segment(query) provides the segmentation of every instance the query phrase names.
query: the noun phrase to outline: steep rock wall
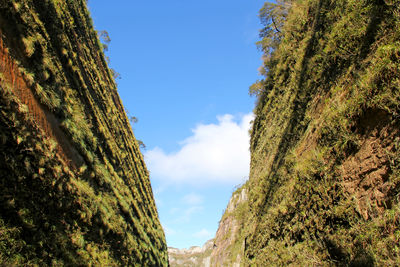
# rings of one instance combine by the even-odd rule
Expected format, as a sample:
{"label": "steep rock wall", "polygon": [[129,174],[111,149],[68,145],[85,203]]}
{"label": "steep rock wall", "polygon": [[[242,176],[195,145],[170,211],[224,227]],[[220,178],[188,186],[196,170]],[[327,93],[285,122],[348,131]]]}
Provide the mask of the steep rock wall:
{"label": "steep rock wall", "polygon": [[255,110],[256,116],[251,133],[251,167],[249,183],[249,211],[244,227],[244,260],[242,264],[246,266],[330,266],[394,266],[400,261],[399,232],[400,217],[399,194],[400,182],[399,121],[400,85],[399,81],[400,59],[400,22],[399,1],[358,1],[303,0],[299,1],[285,1],[289,11],[283,27],[279,31],[281,38],[278,45],[265,58],[266,77],[263,81]]}
{"label": "steep rock wall", "polygon": [[244,237],[243,237],[245,225],[244,224],[246,215],[248,211],[248,207],[247,203],[248,199],[248,190],[245,184],[234,192],[220,221],[219,226],[214,239],[214,244],[210,259],[210,266],[227,266],[238,267],[243,260],[244,252]]}
{"label": "steep rock wall", "polygon": [[209,240],[201,247],[195,246],[188,249],[180,249],[169,247],[168,250],[170,266],[173,267],[210,267],[210,256],[212,251],[214,247],[214,240]]}
{"label": "steep rock wall", "polygon": [[46,0],[42,1],[24,0],[9,1],[1,0],[0,5],[0,108],[0,173],[1,177],[0,208],[0,264],[11,265],[25,265],[114,266],[119,265],[168,266],[166,241],[158,217],[146,167],[117,92],[114,80],[105,60],[100,43],[84,1]]}

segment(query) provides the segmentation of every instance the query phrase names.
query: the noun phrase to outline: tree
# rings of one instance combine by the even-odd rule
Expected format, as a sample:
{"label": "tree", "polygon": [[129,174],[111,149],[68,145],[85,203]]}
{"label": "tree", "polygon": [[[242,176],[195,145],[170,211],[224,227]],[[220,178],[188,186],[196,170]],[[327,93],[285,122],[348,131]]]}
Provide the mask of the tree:
{"label": "tree", "polygon": [[102,44],[104,51],[108,51],[108,47],[110,42],[111,42],[111,39],[107,31],[105,30],[103,30],[98,32],[98,36]]}
{"label": "tree", "polygon": [[266,2],[262,8],[259,13],[259,17],[264,28],[260,30],[260,37],[263,39],[260,41],[256,43],[266,54],[270,54],[277,46],[280,42],[283,35],[282,30],[285,21],[290,7],[291,7],[291,0],[279,0],[275,3]]}
{"label": "tree", "polygon": [[144,141],[140,140],[137,139],[138,144],[140,149],[146,150],[146,145],[142,142]]}
{"label": "tree", "polygon": [[116,81],[117,79],[121,79],[121,77],[120,73],[119,73],[116,71],[114,70],[116,69],[110,68],[110,70],[112,74],[114,80]]}
{"label": "tree", "polygon": [[264,81],[258,80],[256,82],[252,84],[249,88],[249,95],[252,96],[258,96],[262,91],[264,87],[263,82]]}
{"label": "tree", "polygon": [[134,116],[131,116],[129,119],[132,124],[138,123],[138,118]]}
{"label": "tree", "polygon": [[[272,54],[275,50],[281,41],[283,37],[283,26],[286,20],[287,15],[289,10],[291,6],[291,0],[279,0],[275,2],[277,3],[266,2],[259,12],[259,16],[260,20],[264,27],[260,31],[260,36],[261,40],[256,43],[259,48],[264,52],[263,59],[263,66],[260,67],[260,75],[266,76],[273,63],[271,59]],[[249,94],[252,95],[259,96],[265,87],[264,80],[257,80],[254,84],[249,87]]]}

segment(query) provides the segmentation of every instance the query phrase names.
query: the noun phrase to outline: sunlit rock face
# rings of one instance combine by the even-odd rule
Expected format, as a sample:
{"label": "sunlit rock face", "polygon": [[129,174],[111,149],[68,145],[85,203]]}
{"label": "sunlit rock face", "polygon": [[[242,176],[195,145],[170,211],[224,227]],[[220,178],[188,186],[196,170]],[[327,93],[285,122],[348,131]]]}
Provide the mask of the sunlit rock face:
{"label": "sunlit rock face", "polygon": [[214,241],[209,239],[202,247],[194,246],[187,249],[180,249],[169,247],[168,246],[169,261],[171,267],[187,267],[191,266],[196,267],[210,267],[210,255],[212,250],[214,246]]}
{"label": "sunlit rock face", "polygon": [[212,266],[239,266],[243,256],[244,246],[242,233],[244,218],[246,211],[248,196],[248,192],[245,186],[243,186],[234,192],[220,221],[219,226],[214,239],[214,247],[212,252],[210,261]]}
{"label": "sunlit rock face", "polygon": [[244,246],[241,229],[243,229],[242,223],[244,220],[246,201],[248,200],[247,189],[244,187],[238,189],[233,193],[228,205],[220,222],[214,239],[208,241],[201,247],[192,247],[188,249],[184,249],[168,248],[169,258],[171,266],[197,266],[201,267],[218,266],[239,266],[243,256]]}
{"label": "sunlit rock face", "polygon": [[400,155],[399,94],[400,16],[398,9],[400,1],[362,1],[302,0],[298,1],[277,1],[278,5],[267,2],[259,14],[264,25],[260,45],[264,53],[262,70],[265,74],[263,81],[257,83],[251,88],[257,96],[250,142],[251,160],[249,180],[246,185],[248,189],[248,207],[243,225],[243,251],[241,265],[248,266],[395,266],[400,261],[399,244],[395,242],[400,215],[398,194],[400,186]]}
{"label": "sunlit rock face", "polygon": [[107,66],[102,46],[94,29],[85,1],[47,0],[40,1],[24,0],[0,1],[0,224],[0,266],[168,266],[166,241],[159,221],[147,170],[143,158],[118,94],[111,70]]}

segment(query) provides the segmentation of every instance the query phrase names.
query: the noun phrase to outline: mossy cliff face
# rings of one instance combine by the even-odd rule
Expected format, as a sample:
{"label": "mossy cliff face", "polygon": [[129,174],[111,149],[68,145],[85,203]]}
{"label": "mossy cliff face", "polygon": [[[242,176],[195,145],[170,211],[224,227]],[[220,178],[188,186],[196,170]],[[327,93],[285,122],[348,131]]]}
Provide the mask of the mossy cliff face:
{"label": "mossy cliff face", "polygon": [[256,116],[251,133],[251,165],[250,178],[247,184],[249,191],[249,212],[245,225],[243,264],[249,266],[291,265],[300,266],[375,266],[394,266],[400,262],[399,232],[400,216],[399,196],[400,188],[400,123],[400,22],[399,1],[339,0],[301,0],[297,1],[285,1],[284,6],[288,11],[284,24],[276,34],[280,36],[275,40],[278,44],[265,56],[266,77],[258,85],[260,89],[255,112]]}
{"label": "mossy cliff face", "polygon": [[48,0],[41,1],[25,0],[6,1],[0,0],[0,176],[0,264],[24,266],[44,265],[67,266],[168,266],[167,248],[163,231],[159,222],[146,167],[117,92],[112,73],[107,66],[99,41],[84,1]]}
{"label": "mossy cliff face", "polygon": [[244,187],[248,189],[248,199],[240,210],[245,210],[245,216],[237,216],[235,211],[224,214],[219,231],[230,226],[222,223],[229,218],[243,218],[237,221],[241,227],[235,239],[231,240],[220,261],[228,267],[235,253],[242,258],[241,265],[248,266],[397,266],[400,261],[400,169],[400,20],[399,1],[339,0],[300,0],[296,1],[281,1],[281,5],[264,11],[271,12],[274,21],[270,20],[269,29],[264,29],[265,37],[260,44],[265,53],[264,62],[265,78],[251,87],[252,92],[258,94],[254,121],[251,133],[251,168],[249,180]]}

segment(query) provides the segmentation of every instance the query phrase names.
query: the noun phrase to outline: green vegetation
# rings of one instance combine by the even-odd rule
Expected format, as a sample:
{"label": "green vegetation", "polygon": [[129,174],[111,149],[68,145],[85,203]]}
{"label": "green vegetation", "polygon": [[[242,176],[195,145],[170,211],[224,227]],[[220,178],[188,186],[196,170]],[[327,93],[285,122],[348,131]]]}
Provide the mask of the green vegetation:
{"label": "green vegetation", "polygon": [[[400,0],[282,0],[275,3],[266,3],[259,13],[265,27],[261,30],[259,46],[265,54],[261,72],[265,77],[250,87],[250,94],[257,96],[254,121],[251,131],[251,169],[249,181],[234,193],[232,199],[247,189],[249,198],[226,212],[221,220],[229,225],[215,241],[219,246],[207,253],[213,263],[214,251],[221,249],[230,258],[218,262],[235,263],[239,254],[245,266],[396,266],[400,260],[400,89]],[[2,3],[0,10],[0,176],[0,265],[27,266],[168,266],[167,248],[155,205],[146,167],[116,89],[115,72],[109,69],[103,51],[110,39],[107,34],[102,45],[83,0],[15,0]]]}
{"label": "green vegetation", "polygon": [[265,54],[261,72],[266,77],[250,87],[250,94],[257,95],[257,103],[254,111],[256,116],[251,132],[251,174],[246,187],[250,189],[242,231],[235,243],[245,242],[243,265],[250,266],[394,266],[400,261],[399,233],[400,219],[399,193],[400,189],[400,130],[399,118],[400,110],[400,22],[399,1],[332,0],[300,0],[296,1],[279,1],[275,4],[267,3],[260,12],[260,17],[265,27],[261,32],[262,39],[258,44]]}
{"label": "green vegetation", "polygon": [[0,9],[1,53],[0,108],[0,141],[2,148],[0,152],[0,172],[2,176],[0,198],[0,265],[37,266],[49,265],[60,266],[168,266],[166,241],[158,217],[149,180],[149,175],[118,94],[112,72],[107,66],[103,50],[84,1],[54,0],[16,0],[4,3],[5,7]]}

